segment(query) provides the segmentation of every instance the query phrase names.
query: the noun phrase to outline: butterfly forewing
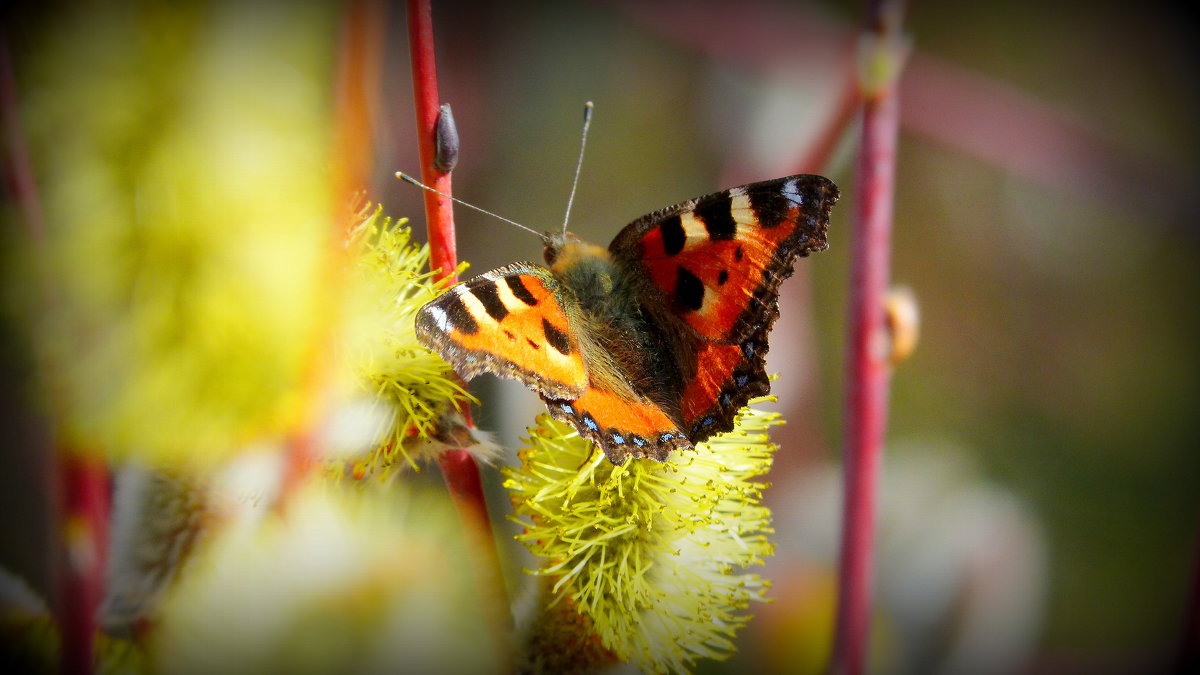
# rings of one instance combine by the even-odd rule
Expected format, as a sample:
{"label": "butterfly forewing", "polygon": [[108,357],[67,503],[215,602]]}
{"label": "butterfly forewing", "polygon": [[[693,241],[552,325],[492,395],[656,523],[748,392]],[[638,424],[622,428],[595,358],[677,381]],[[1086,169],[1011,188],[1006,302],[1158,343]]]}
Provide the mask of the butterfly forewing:
{"label": "butterfly forewing", "polygon": [[558,283],[548,270],[529,263],[518,263],[483,274],[453,287],[420,310],[416,319],[417,337],[423,345],[440,353],[463,377],[470,378],[484,372],[517,379],[543,394],[551,397],[573,399],[585,392],[589,380],[578,342],[571,333],[566,313],[554,291]]}
{"label": "butterfly forewing", "polygon": [[738,344],[774,320],[779,283],[791,274],[794,258],[827,248],[826,234],[830,209],[838,197],[837,187],[821,176],[799,175],[744,186],[698,198],[648,215],[626,226],[609,247],[618,258],[635,261],[660,297],[652,301],[663,302],[702,338],[725,344]]}

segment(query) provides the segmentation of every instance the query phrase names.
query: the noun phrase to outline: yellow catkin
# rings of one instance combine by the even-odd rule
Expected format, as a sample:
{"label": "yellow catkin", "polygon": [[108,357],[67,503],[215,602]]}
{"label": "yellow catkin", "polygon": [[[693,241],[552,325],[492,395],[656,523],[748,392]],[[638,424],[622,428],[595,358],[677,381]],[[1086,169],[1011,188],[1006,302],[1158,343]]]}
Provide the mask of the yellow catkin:
{"label": "yellow catkin", "polygon": [[415,465],[416,460],[424,459],[419,440],[429,440],[437,434],[446,414],[475,401],[455,376],[451,367],[441,358],[416,342],[414,319],[416,312],[445,288],[428,269],[429,247],[415,245],[405,221],[394,222],[377,208],[367,214],[350,236],[352,266],[346,304],[348,309],[342,344],[345,360],[343,389],[345,398],[366,400],[376,413],[383,428],[367,453],[356,459],[355,473],[385,478],[396,465]]}
{"label": "yellow catkin", "polygon": [[762,600],[767,583],[759,575],[740,571],[771,554],[769,510],[761,504],[762,483],[756,480],[768,470],[775,447],[765,433],[770,426],[782,423],[778,415],[747,407],[740,412],[735,429],[661,463],[634,459],[621,466],[611,465],[595,447],[567,426],[542,415],[530,434],[527,447],[519,452],[520,465],[504,471],[516,520],[526,528],[519,538],[544,564],[534,572],[551,580],[545,603],[557,617],[573,611],[587,620],[570,626],[586,627],[606,650],[648,672],[687,672],[698,658],[724,659],[733,652],[735,632],[750,618],[744,611],[751,601]]}

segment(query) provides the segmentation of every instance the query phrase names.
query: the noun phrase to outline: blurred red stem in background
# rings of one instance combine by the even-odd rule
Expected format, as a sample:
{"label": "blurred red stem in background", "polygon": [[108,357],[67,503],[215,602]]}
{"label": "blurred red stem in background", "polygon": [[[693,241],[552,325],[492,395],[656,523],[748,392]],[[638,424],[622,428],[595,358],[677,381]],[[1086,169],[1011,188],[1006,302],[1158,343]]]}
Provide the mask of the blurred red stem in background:
{"label": "blurred red stem in background", "polygon": [[333,211],[322,284],[322,324],[317,327],[306,363],[303,386],[307,426],[295,431],[288,440],[287,455],[278,507],[285,510],[290,497],[311,474],[319,451],[316,434],[325,409],[333,336],[339,304],[333,290],[340,288],[345,264],[343,257],[346,234],[355,221],[356,206],[367,185],[372,161],[372,93],[378,85],[385,24],[385,6],[376,0],[353,0],[344,6],[342,24],[338,40],[334,98],[335,108],[331,154],[332,164],[331,172]]}
{"label": "blurred red stem in background", "polygon": [[[467,450],[453,449],[442,452],[438,461],[449,491],[463,520],[477,555],[476,564],[483,590],[497,594],[492,599],[496,625],[504,629],[510,628],[507,597],[477,463]],[[447,195],[452,194],[450,173],[436,169],[436,136],[440,106],[435,59],[430,0],[408,0],[407,8],[410,54],[422,182]],[[448,197],[424,190],[424,200],[432,267],[440,279],[454,279],[457,264],[452,203]],[[463,409],[463,413],[470,424],[469,410]]]}
{"label": "blurred red stem in background", "polygon": [[847,354],[844,444],[844,492],[837,614],[831,672],[858,675],[864,671],[869,635],[876,503],[887,417],[888,382],[890,373],[884,309],[889,276],[895,161],[899,115],[896,83],[903,58],[899,26],[903,3],[898,0],[873,0],[869,6],[860,81],[863,85],[862,137],[857,162],[855,214],[853,220]]}
{"label": "blurred red stem in background", "polygon": [[1200,525],[1197,525],[1194,538],[1188,594],[1184,601],[1183,624],[1176,655],[1175,673],[1191,673],[1200,672]]}
{"label": "blurred red stem in background", "polygon": [[850,125],[861,104],[861,91],[855,77],[852,75],[846,78],[846,83],[841,92],[835,108],[825,122],[813,145],[798,162],[794,172],[801,173],[826,173],[831,159],[845,131]]}
{"label": "blurred red stem in background", "polygon": [[2,107],[5,149],[5,171],[6,191],[18,209],[27,233],[38,246],[45,246],[45,233],[39,195],[30,159],[28,145],[22,129],[17,105],[15,75],[8,47],[7,36],[0,34],[0,103]]}
{"label": "blurred red stem in background", "polygon": [[104,594],[109,529],[110,489],[108,467],[102,459],[82,452],[60,451],[57,481],[60,506],[60,534],[65,544],[59,563],[57,609],[57,616],[62,642],[60,672],[69,675],[91,674],[95,662],[94,641],[96,630],[95,616]]}
{"label": "blurred red stem in background", "polygon": [[[60,672],[70,675],[92,673],[94,662],[95,615],[104,593],[110,502],[109,472],[104,461],[83,452],[75,452],[59,447],[54,455],[51,486],[47,493],[53,495],[51,507],[57,527],[50,558],[55,566],[53,603],[61,637]],[[32,161],[20,121],[14,70],[6,36],[0,34],[0,112],[4,128],[6,189],[42,262],[46,261],[46,233]],[[44,263],[39,271],[41,277],[40,292],[47,307],[55,305],[58,298]],[[42,370],[52,392],[57,390],[57,368],[49,367]],[[58,415],[69,402],[62,394],[50,397]]]}

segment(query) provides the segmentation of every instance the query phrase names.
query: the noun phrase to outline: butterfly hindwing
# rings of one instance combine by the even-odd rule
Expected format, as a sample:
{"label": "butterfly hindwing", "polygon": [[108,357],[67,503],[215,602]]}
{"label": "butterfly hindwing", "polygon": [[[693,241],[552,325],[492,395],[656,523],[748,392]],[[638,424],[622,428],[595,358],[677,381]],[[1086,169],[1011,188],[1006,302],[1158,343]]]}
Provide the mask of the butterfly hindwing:
{"label": "butterfly hindwing", "polygon": [[724,344],[738,344],[774,321],[779,284],[791,273],[795,257],[826,249],[829,211],[840,194],[832,182],[820,176],[799,175],[751,184],[708,195],[645,216],[625,227],[609,247],[613,255],[642,271],[665,305],[702,338]]}
{"label": "butterfly hindwing", "polygon": [[592,441],[603,450],[614,464],[621,465],[631,457],[649,457],[658,461],[665,461],[672,450],[691,446],[687,436],[675,420],[656,404],[644,398],[631,400],[627,395],[620,395],[595,387],[589,387],[581,396],[573,400],[559,400],[543,396],[552,416],[575,427],[582,436]]}
{"label": "butterfly hindwing", "polygon": [[516,379],[546,396],[569,399],[577,398],[587,389],[588,376],[578,341],[571,332],[566,311],[556,292],[558,282],[547,269],[528,263],[517,263],[484,274],[454,286],[419,311],[416,320],[417,338],[423,345],[438,352],[466,379],[485,372]]}
{"label": "butterfly hindwing", "polygon": [[740,344],[726,345],[713,342],[700,343],[696,360],[701,365],[687,381],[681,396],[681,408],[683,425],[692,441],[697,443],[715,434],[726,432],[733,428],[735,414],[752,398],[768,394],[771,388],[765,369],[766,329],[751,336]]}

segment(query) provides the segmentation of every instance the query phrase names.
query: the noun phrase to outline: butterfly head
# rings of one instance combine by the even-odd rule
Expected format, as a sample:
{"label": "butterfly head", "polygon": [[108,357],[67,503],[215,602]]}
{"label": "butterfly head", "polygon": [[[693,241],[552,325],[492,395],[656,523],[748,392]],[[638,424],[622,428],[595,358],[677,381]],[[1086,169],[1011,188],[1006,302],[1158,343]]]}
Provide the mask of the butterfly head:
{"label": "butterfly head", "polygon": [[546,262],[552,271],[560,273],[584,260],[594,260],[598,258],[605,261],[611,260],[611,256],[608,250],[585,241],[570,232],[548,232],[543,235],[543,255]]}

